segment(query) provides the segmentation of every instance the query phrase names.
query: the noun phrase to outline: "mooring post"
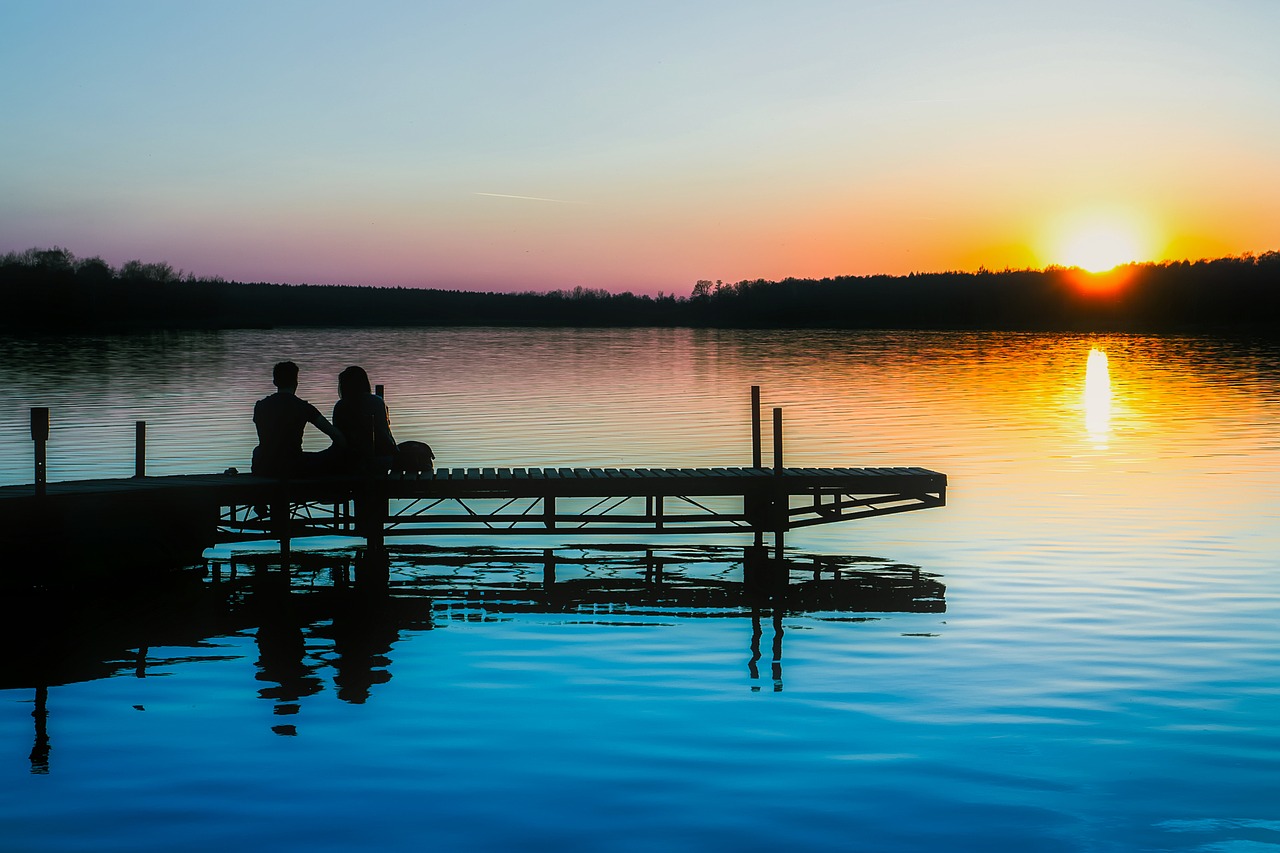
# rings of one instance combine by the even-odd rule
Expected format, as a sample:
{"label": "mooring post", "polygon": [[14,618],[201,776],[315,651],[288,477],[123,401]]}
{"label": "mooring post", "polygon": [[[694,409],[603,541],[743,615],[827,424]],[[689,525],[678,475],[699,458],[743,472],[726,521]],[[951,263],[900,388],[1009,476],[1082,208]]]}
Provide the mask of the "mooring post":
{"label": "mooring post", "polygon": [[135,477],[140,478],[145,476],[146,425],[146,421],[140,420],[135,422]]}
{"label": "mooring post", "polygon": [[[784,552],[784,534],[789,510],[787,493],[780,487],[776,499],[778,503],[775,507],[776,519],[776,527],[774,533],[775,559],[781,566]],[[775,476],[781,477],[784,469],[783,458],[783,421],[782,408],[776,406],[773,410],[773,448]]]}
{"label": "mooring post", "polygon": [[783,421],[782,408],[776,406],[773,410],[773,445],[774,467],[776,474],[781,474],[783,467],[783,446],[782,441]]}
{"label": "mooring post", "polygon": [[762,444],[760,398],[760,386],[752,385],[751,390],[751,417],[752,439],[752,467],[757,468],[762,467]]}
{"label": "mooring post", "polygon": [[34,451],[34,483],[36,496],[44,496],[46,492],[46,461],[47,443],[49,436],[49,407],[35,407],[30,410],[30,425],[31,437],[35,444]]}

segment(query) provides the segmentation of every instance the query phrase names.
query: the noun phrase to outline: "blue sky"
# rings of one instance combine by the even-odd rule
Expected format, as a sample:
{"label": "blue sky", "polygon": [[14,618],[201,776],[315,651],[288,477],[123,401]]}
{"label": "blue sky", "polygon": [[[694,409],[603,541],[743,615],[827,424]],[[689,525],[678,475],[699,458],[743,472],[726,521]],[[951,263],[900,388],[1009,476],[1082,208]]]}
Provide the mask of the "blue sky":
{"label": "blue sky", "polygon": [[1090,2],[1052,4],[977,2],[777,3],[0,3],[0,109],[7,118],[0,151],[0,251],[55,244],[116,263],[135,257],[235,279],[522,290],[579,286],[686,293],[695,281],[1054,264],[1080,228],[1120,230],[1140,259],[1216,255],[1280,248],[1280,50],[1280,3]]}

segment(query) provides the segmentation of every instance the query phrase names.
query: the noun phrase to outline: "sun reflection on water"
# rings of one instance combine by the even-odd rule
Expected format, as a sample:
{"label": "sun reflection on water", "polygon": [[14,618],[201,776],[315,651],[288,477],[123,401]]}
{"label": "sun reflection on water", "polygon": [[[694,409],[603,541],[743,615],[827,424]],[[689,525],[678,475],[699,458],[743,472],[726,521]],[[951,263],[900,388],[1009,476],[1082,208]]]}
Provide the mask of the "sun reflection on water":
{"label": "sun reflection on water", "polygon": [[1112,393],[1107,354],[1096,347],[1089,352],[1085,376],[1084,395],[1085,426],[1090,436],[1098,441],[1105,441],[1109,436],[1111,427]]}

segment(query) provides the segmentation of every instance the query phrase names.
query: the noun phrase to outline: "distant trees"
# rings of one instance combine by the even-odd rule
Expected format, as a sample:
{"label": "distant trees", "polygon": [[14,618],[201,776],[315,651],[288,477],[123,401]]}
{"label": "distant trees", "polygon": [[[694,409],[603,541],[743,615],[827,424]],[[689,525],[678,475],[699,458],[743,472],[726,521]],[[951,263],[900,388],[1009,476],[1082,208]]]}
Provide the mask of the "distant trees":
{"label": "distant trees", "polygon": [[690,298],[690,319],[694,325],[731,326],[941,329],[1176,331],[1247,329],[1272,333],[1280,331],[1280,251],[1222,259],[1125,265],[1107,273],[1091,274],[1076,268],[1052,267],[1042,270],[913,273],[906,276],[850,276],[820,279],[746,280],[731,284],[698,281]]}
{"label": "distant trees", "polygon": [[547,293],[484,293],[450,290],[238,283],[186,274],[168,264],[129,260],[117,271],[99,257],[81,259],[56,246],[0,255],[0,332],[48,334],[168,328],[198,329],[285,326],[440,326],[467,325],[556,326],[653,326],[1165,331],[1246,330],[1280,334],[1280,252],[1208,260],[1129,265],[1095,276],[1074,268],[932,273],[780,280],[696,281],[689,297],[637,295],[581,286]]}
{"label": "distant trees", "polygon": [[165,283],[177,282],[180,278],[180,274],[175,272],[172,266],[164,262],[145,263],[139,260],[131,260],[124,263],[119,272],[119,277],[124,280],[129,281]]}

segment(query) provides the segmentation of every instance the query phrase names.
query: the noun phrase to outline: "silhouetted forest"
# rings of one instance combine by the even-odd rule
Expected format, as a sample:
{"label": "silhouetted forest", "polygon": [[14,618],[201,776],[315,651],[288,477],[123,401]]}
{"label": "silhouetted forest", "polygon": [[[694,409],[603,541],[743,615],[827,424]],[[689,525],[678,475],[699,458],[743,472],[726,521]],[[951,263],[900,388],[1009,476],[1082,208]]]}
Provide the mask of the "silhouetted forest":
{"label": "silhouetted forest", "polygon": [[1243,331],[1280,334],[1280,252],[1210,260],[1131,264],[1100,275],[1073,268],[926,273],[727,283],[699,280],[688,297],[635,295],[584,287],[546,293],[486,293],[455,290],[240,283],[185,274],[164,263],[127,262],[117,270],[99,258],[79,259],[63,248],[10,253],[0,257],[1,332],[43,334],[164,329],[263,328],[281,326],[648,326],[1069,331]]}

